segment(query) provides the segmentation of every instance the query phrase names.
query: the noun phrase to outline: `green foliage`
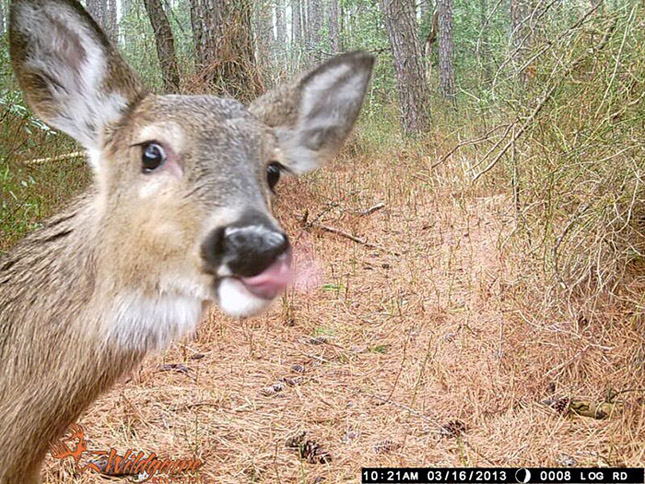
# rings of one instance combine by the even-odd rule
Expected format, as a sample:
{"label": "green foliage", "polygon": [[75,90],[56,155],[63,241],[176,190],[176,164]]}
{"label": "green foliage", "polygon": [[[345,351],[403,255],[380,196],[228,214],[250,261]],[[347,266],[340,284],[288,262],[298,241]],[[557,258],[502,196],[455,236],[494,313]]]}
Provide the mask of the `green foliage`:
{"label": "green foliage", "polygon": [[[606,15],[593,16],[587,25],[557,47],[557,56],[545,57],[536,67],[536,86],[529,90],[538,93],[553,85],[553,94],[518,147],[522,157],[516,161],[521,173],[517,187],[523,208],[522,213],[523,226],[533,234],[532,247],[543,252],[548,269],[552,270],[559,284],[571,290],[597,291],[612,289],[632,261],[642,258],[645,247],[645,191],[642,180],[645,171],[643,146],[645,118],[643,86],[645,82],[645,37],[641,22],[643,8],[635,5],[621,8]],[[520,116],[528,116],[529,107],[517,105]]]}

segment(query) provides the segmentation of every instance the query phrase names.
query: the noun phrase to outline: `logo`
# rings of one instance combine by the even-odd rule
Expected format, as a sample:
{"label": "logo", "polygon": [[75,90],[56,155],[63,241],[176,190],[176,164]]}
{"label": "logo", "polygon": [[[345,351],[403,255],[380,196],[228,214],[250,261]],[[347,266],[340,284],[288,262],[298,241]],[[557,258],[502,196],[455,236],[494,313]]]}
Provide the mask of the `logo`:
{"label": "logo", "polygon": [[89,470],[109,476],[131,477],[132,482],[198,482],[195,477],[195,472],[203,466],[204,462],[198,459],[161,459],[153,452],[146,456],[143,451],[128,450],[121,455],[113,447],[109,450],[89,450],[84,428],[77,424],[73,424],[62,438],[50,444],[50,455],[56,459],[63,460],[71,458],[76,472],[81,474]]}

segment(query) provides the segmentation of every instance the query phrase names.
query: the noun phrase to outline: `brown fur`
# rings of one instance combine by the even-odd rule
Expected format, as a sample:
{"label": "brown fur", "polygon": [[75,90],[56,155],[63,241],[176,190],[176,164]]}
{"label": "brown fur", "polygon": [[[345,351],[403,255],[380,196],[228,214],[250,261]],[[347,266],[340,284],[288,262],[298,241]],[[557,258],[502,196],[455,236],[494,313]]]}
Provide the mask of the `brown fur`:
{"label": "brown fur", "polygon": [[[100,393],[108,389],[119,376],[133,368],[149,350],[161,349],[188,328],[195,307],[212,300],[213,274],[204,270],[199,248],[209,231],[233,222],[242,210],[251,208],[269,214],[270,191],[266,181],[266,165],[277,160],[294,171],[304,171],[302,166],[320,163],[337,151],[357,118],[374,59],[362,53],[344,55],[258,100],[248,110],[236,101],[206,96],[151,96],[84,10],[74,0],[18,0],[12,5],[11,40],[12,63],[30,106],[45,120],[85,143],[94,160],[95,182],[88,192],[21,242],[0,261],[0,432],[5,446],[0,454],[0,483],[35,483],[49,443],[63,432]],[[142,143],[157,141],[165,145],[169,161],[154,174],[141,174]],[[95,91],[78,81],[93,56],[106,64]],[[313,85],[308,107],[300,107],[301,97]],[[347,91],[340,110],[333,91]]]}

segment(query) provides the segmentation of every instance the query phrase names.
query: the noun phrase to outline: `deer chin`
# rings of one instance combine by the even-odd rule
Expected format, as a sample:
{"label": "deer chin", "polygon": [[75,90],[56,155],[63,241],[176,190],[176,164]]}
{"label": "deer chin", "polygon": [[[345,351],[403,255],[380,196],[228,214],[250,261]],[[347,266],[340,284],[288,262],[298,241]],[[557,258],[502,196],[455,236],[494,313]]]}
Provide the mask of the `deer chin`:
{"label": "deer chin", "polygon": [[288,286],[295,278],[291,267],[291,253],[287,252],[281,256],[272,264],[262,272],[254,276],[247,277],[233,276],[225,277],[219,280],[216,291],[218,303],[221,309],[227,314],[234,317],[247,317],[258,313],[264,309],[279,295],[285,291]]}
{"label": "deer chin", "polygon": [[235,318],[242,318],[255,315],[263,311],[270,305],[273,300],[258,296],[249,291],[242,281],[233,277],[226,277],[219,280],[216,291],[217,303],[221,310],[228,315]]}

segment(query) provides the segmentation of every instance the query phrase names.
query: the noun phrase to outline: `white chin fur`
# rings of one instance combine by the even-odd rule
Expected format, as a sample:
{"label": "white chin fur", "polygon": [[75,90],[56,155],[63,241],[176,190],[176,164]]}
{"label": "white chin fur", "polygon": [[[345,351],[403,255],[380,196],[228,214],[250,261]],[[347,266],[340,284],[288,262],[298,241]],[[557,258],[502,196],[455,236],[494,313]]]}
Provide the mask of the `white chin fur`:
{"label": "white chin fur", "polygon": [[251,316],[256,314],[268,307],[272,301],[257,297],[249,292],[240,281],[227,277],[220,281],[217,291],[218,304],[222,311],[230,316],[238,318]]}

